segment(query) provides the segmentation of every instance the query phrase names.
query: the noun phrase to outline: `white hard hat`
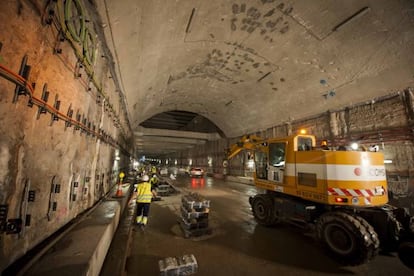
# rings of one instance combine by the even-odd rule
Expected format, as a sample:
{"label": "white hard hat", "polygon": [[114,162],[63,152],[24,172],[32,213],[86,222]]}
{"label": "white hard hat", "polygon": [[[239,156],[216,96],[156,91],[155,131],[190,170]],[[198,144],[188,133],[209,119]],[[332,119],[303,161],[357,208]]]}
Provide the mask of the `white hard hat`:
{"label": "white hard hat", "polygon": [[142,179],[144,180],[142,181],[148,181],[149,180],[149,176],[148,175],[144,175]]}

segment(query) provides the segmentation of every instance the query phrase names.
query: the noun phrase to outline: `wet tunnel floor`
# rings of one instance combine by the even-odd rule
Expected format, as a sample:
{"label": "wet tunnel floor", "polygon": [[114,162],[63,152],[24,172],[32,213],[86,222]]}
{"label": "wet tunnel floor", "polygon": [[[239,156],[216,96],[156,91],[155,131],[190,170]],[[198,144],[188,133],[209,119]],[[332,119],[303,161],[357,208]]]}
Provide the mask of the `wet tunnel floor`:
{"label": "wet tunnel floor", "polygon": [[[173,184],[181,189],[181,193],[163,198],[159,201],[152,203],[147,227],[144,232],[135,227],[132,236],[131,252],[126,265],[127,275],[160,275],[158,261],[170,257],[194,254],[198,264],[198,271],[195,275],[338,275],[342,274],[361,275],[409,275],[413,272],[402,265],[396,256],[379,256],[370,263],[356,267],[344,267],[337,263],[326,254],[311,235],[303,233],[299,230],[290,226],[281,226],[270,228],[257,225],[251,213],[248,197],[256,193],[256,189],[252,186],[209,178],[201,179],[192,179],[183,176]],[[190,192],[197,192],[210,202],[209,225],[212,230],[212,234],[198,237],[185,238],[183,233],[178,223],[182,196]]]}

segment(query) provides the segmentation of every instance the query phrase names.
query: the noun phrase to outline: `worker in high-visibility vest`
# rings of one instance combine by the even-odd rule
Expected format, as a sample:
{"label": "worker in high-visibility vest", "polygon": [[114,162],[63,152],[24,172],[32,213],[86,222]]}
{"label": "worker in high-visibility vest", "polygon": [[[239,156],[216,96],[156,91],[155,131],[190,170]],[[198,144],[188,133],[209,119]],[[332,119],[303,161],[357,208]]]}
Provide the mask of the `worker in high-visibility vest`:
{"label": "worker in high-visibility vest", "polygon": [[154,174],[151,178],[149,182],[151,185],[151,190],[153,193],[154,198],[156,199],[157,197],[158,180],[157,176]]}
{"label": "worker in high-visibility vest", "polygon": [[151,190],[151,184],[147,181],[149,181],[149,176],[144,174],[143,179],[142,177],[143,182],[138,184],[137,187],[137,196],[136,194],[137,210],[136,223],[143,229],[147,224],[150,207],[151,201],[153,194]]}
{"label": "worker in high-visibility vest", "polygon": [[159,181],[157,176],[155,175],[157,174],[153,174],[153,175],[150,180],[150,182],[149,180],[150,184],[154,187],[152,188],[157,188],[158,186]]}
{"label": "worker in high-visibility vest", "polygon": [[151,167],[151,172],[152,174],[156,174],[157,172],[157,168],[154,166]]}

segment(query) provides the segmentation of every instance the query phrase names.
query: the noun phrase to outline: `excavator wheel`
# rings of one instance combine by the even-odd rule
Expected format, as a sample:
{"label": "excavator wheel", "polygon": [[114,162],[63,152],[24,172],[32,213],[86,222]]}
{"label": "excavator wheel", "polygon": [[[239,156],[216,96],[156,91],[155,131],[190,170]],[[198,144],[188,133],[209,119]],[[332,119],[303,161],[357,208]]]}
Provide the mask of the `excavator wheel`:
{"label": "excavator wheel", "polygon": [[370,256],[368,256],[368,260],[370,260],[377,256],[380,250],[380,241],[378,235],[375,231],[374,229],[366,220],[359,216],[354,216],[354,218],[358,220],[366,230],[369,235],[371,241],[373,245],[372,250],[370,250]]}
{"label": "excavator wheel", "polygon": [[414,242],[404,242],[399,246],[398,250],[398,254],[399,258],[403,264],[412,269],[414,269]]}
{"label": "excavator wheel", "polygon": [[277,221],[277,219],[274,214],[274,207],[272,199],[272,197],[268,195],[264,194],[261,194],[254,196],[250,201],[252,208],[253,214],[257,222],[262,225],[266,226],[270,226],[274,225]]}
{"label": "excavator wheel", "polygon": [[361,217],[353,216],[343,212],[330,212],[322,215],[319,220],[316,228],[318,237],[323,244],[334,257],[346,265],[357,265],[365,263],[377,255],[379,248],[379,240],[377,235],[372,226],[365,220]]}

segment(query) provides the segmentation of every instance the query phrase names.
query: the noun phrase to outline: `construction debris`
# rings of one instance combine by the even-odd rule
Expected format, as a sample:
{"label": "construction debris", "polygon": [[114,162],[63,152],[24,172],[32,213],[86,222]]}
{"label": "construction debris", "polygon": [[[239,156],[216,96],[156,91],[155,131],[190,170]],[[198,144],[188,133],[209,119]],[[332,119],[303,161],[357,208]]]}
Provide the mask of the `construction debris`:
{"label": "construction debris", "polygon": [[160,260],[159,263],[160,275],[163,276],[167,276],[190,275],[196,273],[198,268],[198,265],[194,255],[192,254],[190,255],[186,255],[179,257],[168,257],[163,260]]}
{"label": "construction debris", "polygon": [[156,192],[157,190],[157,195],[165,197],[165,196],[169,196],[178,192],[176,188],[167,180],[163,179],[164,180],[161,180],[157,186]]}

